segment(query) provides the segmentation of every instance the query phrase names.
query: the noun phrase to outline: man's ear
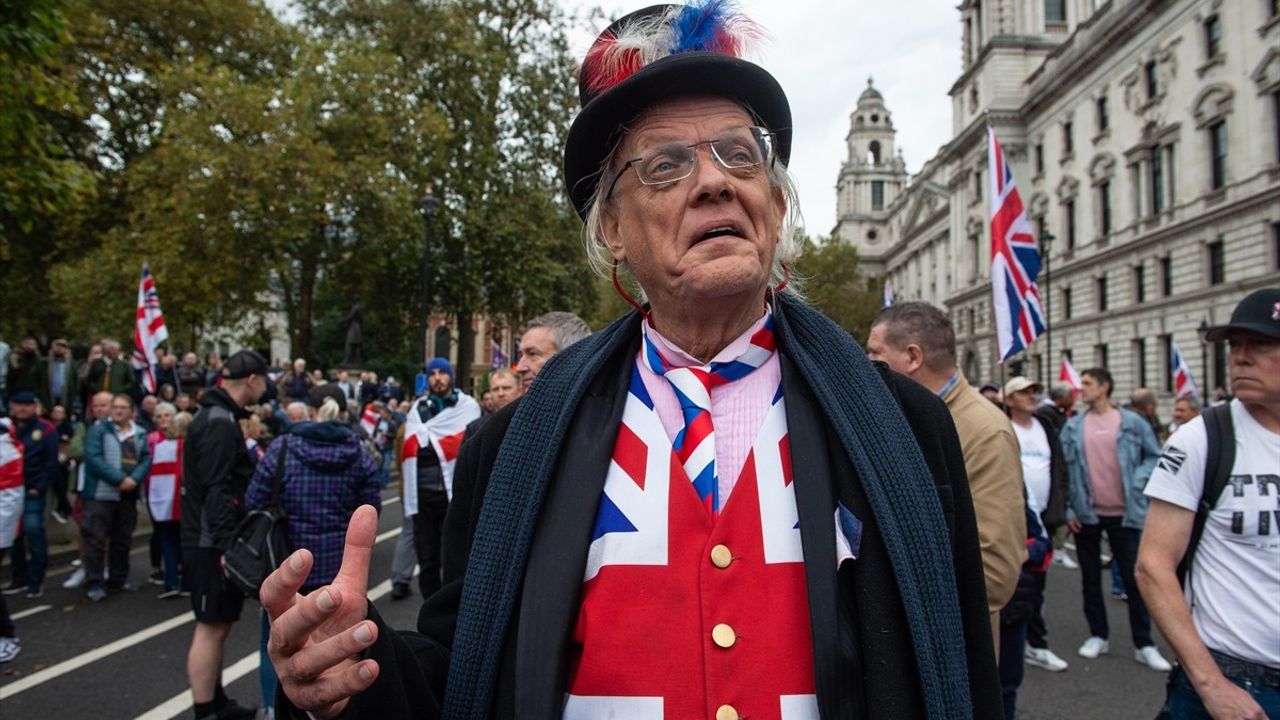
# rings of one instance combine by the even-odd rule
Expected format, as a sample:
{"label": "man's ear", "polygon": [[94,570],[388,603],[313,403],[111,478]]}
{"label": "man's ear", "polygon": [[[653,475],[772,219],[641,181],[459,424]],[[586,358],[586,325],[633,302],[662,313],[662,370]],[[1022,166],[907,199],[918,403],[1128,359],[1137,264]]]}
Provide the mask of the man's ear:
{"label": "man's ear", "polygon": [[601,236],[598,241],[603,243],[618,264],[624,263],[626,259],[620,231],[620,224],[616,213],[611,207],[606,207],[601,214]]}
{"label": "man's ear", "polygon": [[907,356],[909,369],[906,374],[910,375],[914,373],[922,367],[924,363],[924,352],[919,344],[909,343],[904,350]]}

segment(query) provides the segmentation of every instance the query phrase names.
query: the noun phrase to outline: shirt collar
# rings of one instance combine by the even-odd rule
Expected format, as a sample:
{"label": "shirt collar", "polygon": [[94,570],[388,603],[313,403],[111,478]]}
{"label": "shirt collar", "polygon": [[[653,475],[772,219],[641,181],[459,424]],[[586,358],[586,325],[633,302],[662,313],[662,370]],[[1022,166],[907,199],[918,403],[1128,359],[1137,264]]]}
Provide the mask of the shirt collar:
{"label": "shirt collar", "polygon": [[[644,331],[649,339],[670,364],[676,366],[691,366],[698,367],[710,364],[702,362],[668,340],[653,326],[650,320],[646,317]],[[752,336],[764,325],[769,316],[769,310],[767,309],[758,320],[724,348],[711,360],[712,363],[731,361],[741,356],[747,349],[750,344]]]}
{"label": "shirt collar", "polygon": [[958,383],[960,375],[958,368],[952,375],[944,386],[936,393],[938,397],[942,398],[946,396],[949,391]]}

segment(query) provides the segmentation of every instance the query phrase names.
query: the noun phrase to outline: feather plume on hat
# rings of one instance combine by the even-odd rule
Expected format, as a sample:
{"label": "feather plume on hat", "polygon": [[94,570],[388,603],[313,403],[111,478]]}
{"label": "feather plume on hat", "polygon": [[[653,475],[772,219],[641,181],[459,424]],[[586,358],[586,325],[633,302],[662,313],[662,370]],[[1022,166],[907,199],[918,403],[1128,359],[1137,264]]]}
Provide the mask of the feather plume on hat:
{"label": "feather plume on hat", "polygon": [[704,51],[740,57],[750,42],[759,38],[763,33],[759,26],[740,12],[734,0],[702,0],[686,5],[673,5],[665,12],[636,19],[614,32],[606,32],[599,37],[582,63],[582,77],[585,88],[593,95],[603,92],[623,81],[645,66],[662,58],[682,53]]}

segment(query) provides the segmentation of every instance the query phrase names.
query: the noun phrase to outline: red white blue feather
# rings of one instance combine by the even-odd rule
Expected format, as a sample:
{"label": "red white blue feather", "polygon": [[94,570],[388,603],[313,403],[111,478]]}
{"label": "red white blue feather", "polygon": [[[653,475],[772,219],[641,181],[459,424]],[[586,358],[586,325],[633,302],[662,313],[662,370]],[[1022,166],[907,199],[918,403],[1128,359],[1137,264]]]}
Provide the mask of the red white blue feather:
{"label": "red white blue feather", "polygon": [[739,57],[748,43],[761,35],[759,27],[740,12],[734,0],[700,0],[687,5],[677,5],[665,13],[638,19],[613,32],[602,34],[584,59],[582,71],[586,88],[593,94],[598,94],[618,84],[648,64],[674,54],[699,51],[712,52]]}

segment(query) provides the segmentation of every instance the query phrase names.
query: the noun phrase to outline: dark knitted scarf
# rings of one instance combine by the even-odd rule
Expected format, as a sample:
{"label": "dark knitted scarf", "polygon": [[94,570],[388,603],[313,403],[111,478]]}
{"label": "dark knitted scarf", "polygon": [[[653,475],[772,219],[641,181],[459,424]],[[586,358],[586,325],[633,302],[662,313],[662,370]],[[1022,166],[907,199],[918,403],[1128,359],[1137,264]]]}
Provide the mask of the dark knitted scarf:
{"label": "dark knitted scarf", "polygon": [[[937,537],[946,537],[934,482],[906,420],[874,367],[853,340],[829,319],[795,299],[783,295],[774,303],[780,350],[791,359],[809,384],[857,473],[882,532],[897,580],[914,647],[927,717],[959,720],[971,717],[967,667],[950,550],[937,547]],[[493,468],[472,545],[454,639],[443,716],[455,720],[483,720],[489,716],[499,659],[523,578],[530,544],[550,478],[578,402],[607,359],[637,337],[640,314],[633,312],[555,356],[541,371],[537,381],[520,402]]]}

